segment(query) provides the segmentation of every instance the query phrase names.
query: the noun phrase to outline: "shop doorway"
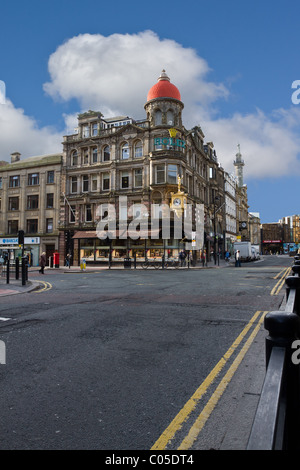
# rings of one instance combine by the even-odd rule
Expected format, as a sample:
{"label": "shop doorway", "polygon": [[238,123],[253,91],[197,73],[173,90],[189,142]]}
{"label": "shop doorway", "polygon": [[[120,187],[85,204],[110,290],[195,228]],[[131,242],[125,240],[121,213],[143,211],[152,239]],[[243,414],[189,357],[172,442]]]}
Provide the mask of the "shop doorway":
{"label": "shop doorway", "polygon": [[49,265],[49,258],[51,257],[53,261],[53,255],[55,251],[55,245],[53,244],[54,245],[50,244],[52,245],[46,245],[46,265]]}

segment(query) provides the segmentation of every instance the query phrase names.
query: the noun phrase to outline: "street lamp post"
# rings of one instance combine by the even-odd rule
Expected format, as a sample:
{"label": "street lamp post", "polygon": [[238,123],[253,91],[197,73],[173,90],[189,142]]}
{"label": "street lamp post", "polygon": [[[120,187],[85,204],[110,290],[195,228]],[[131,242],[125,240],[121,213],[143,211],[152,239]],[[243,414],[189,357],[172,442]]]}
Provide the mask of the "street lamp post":
{"label": "street lamp post", "polygon": [[216,232],[216,200],[217,202],[220,198],[217,196],[215,196],[214,201],[214,262],[216,266],[216,239],[217,241]]}

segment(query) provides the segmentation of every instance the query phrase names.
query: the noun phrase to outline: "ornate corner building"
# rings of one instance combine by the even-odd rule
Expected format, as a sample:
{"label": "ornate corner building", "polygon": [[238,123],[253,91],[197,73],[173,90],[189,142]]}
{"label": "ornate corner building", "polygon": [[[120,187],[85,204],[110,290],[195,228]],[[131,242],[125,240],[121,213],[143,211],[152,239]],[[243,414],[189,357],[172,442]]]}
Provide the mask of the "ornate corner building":
{"label": "ornate corner building", "polygon": [[[204,246],[208,251],[221,248],[223,252],[225,223],[224,171],[220,166],[212,143],[204,143],[204,135],[199,125],[188,131],[184,126],[182,120],[183,103],[178,89],[163,70],[156,84],[149,90],[144,108],[146,113],[145,120],[135,120],[127,116],[105,119],[101,112],[92,111],[79,115],[77,133],[64,137],[63,148],[62,188],[60,216],[60,258],[64,259],[66,253],[70,252],[76,265],[84,258],[88,262],[99,262],[108,258],[110,252],[114,259],[135,255],[142,258],[147,251],[149,256],[157,257],[165,253],[169,256],[176,256],[183,247],[183,240],[174,239],[172,235],[172,221],[175,215],[171,212],[171,228],[170,239],[164,240],[160,235],[154,239],[140,238],[136,240],[122,239],[119,235],[112,241],[100,240],[96,232],[99,208],[108,204],[116,206],[117,221],[121,218],[120,198],[127,198],[128,218],[134,217],[141,208],[149,214],[154,203],[160,212],[151,217],[163,218],[163,207],[170,206],[172,194],[176,192],[178,179],[180,176],[182,189],[187,196],[187,203],[193,208],[198,204],[203,204],[205,213]],[[196,216],[193,209],[192,229],[195,230]],[[134,206],[135,213],[130,213],[129,208]]]}
{"label": "ornate corner building", "polygon": [[[25,231],[26,249],[32,256],[34,265],[38,264],[39,253],[45,251],[47,255],[47,265],[54,252],[59,252],[59,264],[63,265],[67,253],[71,254],[73,266],[79,265],[83,258],[88,263],[100,263],[109,259],[122,260],[126,257],[177,257],[180,251],[187,248],[186,242],[194,243],[192,253],[193,261],[205,250],[207,255],[232,251],[233,243],[237,238],[249,239],[247,188],[243,183],[243,161],[239,150],[235,160],[236,176],[230,175],[220,166],[213,142],[205,142],[205,135],[199,125],[187,130],[182,122],[184,106],[178,89],[163,70],[156,83],[150,88],[144,105],[145,119],[136,120],[128,116],[106,117],[100,112],[90,110],[78,116],[78,124],[74,134],[64,136],[62,154],[28,158],[21,161],[19,153],[13,154],[11,163],[0,162],[0,254],[6,250],[12,260],[19,256],[18,230]],[[115,222],[115,237],[99,237],[98,227],[104,220]],[[184,225],[189,213],[189,230],[178,237],[178,219],[181,213]],[[130,237],[126,228],[140,219],[139,237]],[[163,232],[166,219],[169,223],[167,235]],[[200,237],[197,225],[201,218]],[[111,217],[111,207],[115,213]],[[124,220],[127,224],[124,230]]]}

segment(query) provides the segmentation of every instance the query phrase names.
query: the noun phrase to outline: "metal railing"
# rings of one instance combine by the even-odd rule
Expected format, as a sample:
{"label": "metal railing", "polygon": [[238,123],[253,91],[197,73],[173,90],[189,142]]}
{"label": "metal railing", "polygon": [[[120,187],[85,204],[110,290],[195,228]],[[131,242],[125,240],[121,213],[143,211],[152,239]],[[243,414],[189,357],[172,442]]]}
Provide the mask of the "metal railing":
{"label": "metal railing", "polygon": [[9,261],[11,260],[6,260],[4,264],[1,264],[0,269],[0,276],[6,280],[6,284],[9,284],[12,279],[18,280],[21,279],[22,285],[26,285],[26,281],[28,281],[28,267],[27,260],[23,257],[20,264],[18,257],[14,262]]}
{"label": "metal railing", "polygon": [[247,450],[300,450],[300,435],[299,431],[300,413],[300,299],[300,256],[295,256],[292,268],[293,275],[286,278],[286,301],[285,310],[269,312],[266,316],[264,322],[265,328],[269,333],[266,339],[266,372],[262,391],[247,446]]}

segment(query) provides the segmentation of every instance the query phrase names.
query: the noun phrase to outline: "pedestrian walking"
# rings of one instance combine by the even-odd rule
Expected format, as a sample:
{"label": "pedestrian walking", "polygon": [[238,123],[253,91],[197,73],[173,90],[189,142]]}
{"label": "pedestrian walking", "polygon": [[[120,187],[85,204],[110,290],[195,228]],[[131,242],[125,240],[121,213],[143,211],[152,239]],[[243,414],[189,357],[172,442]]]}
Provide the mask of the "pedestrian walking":
{"label": "pedestrian walking", "polygon": [[69,267],[70,269],[71,259],[71,255],[68,253],[66,257],[66,264],[65,262],[66,267]]}
{"label": "pedestrian walking", "polygon": [[201,254],[201,259],[202,265],[204,268],[205,262],[206,253],[204,249]]}
{"label": "pedestrian walking", "polygon": [[40,268],[39,272],[42,274],[44,274],[44,270],[46,262],[46,254],[47,253],[43,252],[40,258]]}
{"label": "pedestrian walking", "polygon": [[228,264],[230,260],[230,255],[229,251],[226,251],[225,256],[225,260]]}
{"label": "pedestrian walking", "polygon": [[237,267],[241,267],[240,252],[238,249],[235,254],[235,266]]}
{"label": "pedestrian walking", "polygon": [[184,251],[182,250],[179,255],[180,263],[181,263],[181,267],[185,266],[185,261],[186,255]]}

